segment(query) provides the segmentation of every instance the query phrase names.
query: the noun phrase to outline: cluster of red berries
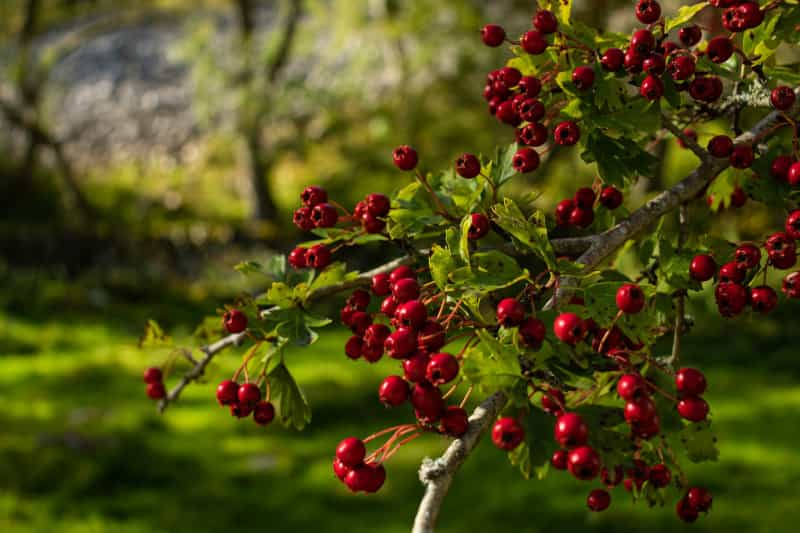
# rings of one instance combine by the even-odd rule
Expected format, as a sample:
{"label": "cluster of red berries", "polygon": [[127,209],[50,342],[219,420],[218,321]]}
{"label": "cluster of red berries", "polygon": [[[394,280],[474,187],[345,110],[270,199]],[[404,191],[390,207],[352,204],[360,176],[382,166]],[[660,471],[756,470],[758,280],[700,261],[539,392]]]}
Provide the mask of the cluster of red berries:
{"label": "cluster of red berries", "polygon": [[301,198],[303,205],[294,212],[293,217],[294,224],[303,231],[309,231],[315,228],[327,228],[335,226],[338,223],[339,215],[337,208],[328,202],[328,195],[326,190],[318,186],[307,186],[301,194]]}
{"label": "cluster of red berries", "polygon": [[163,374],[161,369],[157,367],[150,367],[145,370],[143,378],[146,385],[146,393],[148,397],[154,400],[162,399],[166,397],[166,390],[163,381]]}
{"label": "cluster of red berries", "polygon": [[793,156],[784,154],[776,157],[773,160],[770,167],[770,173],[774,178],[780,182],[787,183],[793,187],[800,186],[800,162],[797,162]]}
{"label": "cluster of red berries", "polygon": [[623,193],[618,189],[612,186],[608,186],[602,189],[597,199],[593,188],[584,187],[577,190],[573,198],[565,199],[558,203],[555,209],[555,217],[557,226],[574,226],[582,230],[591,225],[594,220],[594,209],[596,201],[604,207],[610,210],[616,210],[623,202]]}
{"label": "cluster of red berries", "polygon": [[262,400],[261,389],[256,383],[245,383],[240,386],[235,380],[224,380],[216,388],[216,398],[220,406],[225,406],[229,407],[231,415],[237,418],[244,418],[252,414],[256,424],[266,426],[274,420],[275,412],[273,404],[267,400]]}
{"label": "cluster of red berries", "polygon": [[[733,317],[742,313],[748,304],[755,311],[766,314],[773,310],[779,301],[776,291],[765,284],[748,288],[745,281],[760,267],[762,255],[760,248],[753,243],[744,243],[737,247],[734,253],[734,260],[724,264],[717,271],[717,264],[711,255],[701,254],[694,257],[690,265],[689,272],[691,278],[701,283],[710,280],[717,274],[718,283],[715,289],[715,295],[720,315],[727,317]],[[774,233],[768,237],[763,245],[768,259],[763,271],[766,279],[766,268],[771,267],[786,271],[797,264],[796,240],[800,238],[800,210],[795,210],[786,218],[785,231]],[[784,277],[782,289],[787,298],[800,298],[800,272],[791,272]]]}
{"label": "cluster of red berries", "polygon": [[353,492],[376,493],[383,485],[386,478],[386,471],[383,465],[376,461],[365,461],[366,455],[366,447],[364,441],[353,437],[347,437],[340,442],[336,449],[335,457],[333,461],[333,467],[336,477],[341,481]]}

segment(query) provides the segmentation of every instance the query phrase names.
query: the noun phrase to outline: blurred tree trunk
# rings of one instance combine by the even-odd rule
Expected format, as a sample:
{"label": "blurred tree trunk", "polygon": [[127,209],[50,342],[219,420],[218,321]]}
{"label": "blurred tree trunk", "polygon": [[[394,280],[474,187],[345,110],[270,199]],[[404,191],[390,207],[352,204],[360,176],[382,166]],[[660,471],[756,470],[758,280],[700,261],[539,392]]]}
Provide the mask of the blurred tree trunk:
{"label": "blurred tree trunk", "polygon": [[[269,177],[277,156],[273,143],[265,143],[262,138],[266,122],[269,117],[268,93],[278,82],[280,76],[290,57],[298,22],[302,12],[301,0],[289,0],[289,9],[281,41],[273,57],[266,65],[266,85],[261,85],[253,66],[260,55],[254,47],[253,39],[255,28],[255,0],[235,0],[238,15],[240,39],[244,57],[244,65],[239,82],[246,95],[245,100],[239,111],[238,126],[243,139],[247,155],[247,171],[253,197],[251,201],[251,217],[257,220],[276,220],[277,210],[273,195],[269,185]],[[257,106],[246,105],[255,99]]]}

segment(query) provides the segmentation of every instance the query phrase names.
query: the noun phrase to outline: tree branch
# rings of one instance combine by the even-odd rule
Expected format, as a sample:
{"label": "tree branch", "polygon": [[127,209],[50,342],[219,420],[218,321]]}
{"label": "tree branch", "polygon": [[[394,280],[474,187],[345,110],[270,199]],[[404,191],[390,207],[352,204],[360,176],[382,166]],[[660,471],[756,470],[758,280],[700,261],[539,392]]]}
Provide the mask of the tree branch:
{"label": "tree branch", "polygon": [[290,9],[285,24],[285,28],[283,36],[275,55],[270,63],[268,67],[268,78],[270,82],[275,82],[288,61],[295,38],[298,23],[302,13],[302,4],[301,0],[290,0]]}
{"label": "tree branch", "polygon": [[507,400],[505,393],[498,391],[484,400],[473,412],[469,419],[469,428],[463,436],[453,441],[441,457],[434,460],[425,457],[419,470],[419,477],[425,488],[425,493],[420,504],[413,526],[413,533],[426,533],[433,532],[443,501],[452,483],[455,473],[477,444],[482,435],[492,423],[505,405]]}

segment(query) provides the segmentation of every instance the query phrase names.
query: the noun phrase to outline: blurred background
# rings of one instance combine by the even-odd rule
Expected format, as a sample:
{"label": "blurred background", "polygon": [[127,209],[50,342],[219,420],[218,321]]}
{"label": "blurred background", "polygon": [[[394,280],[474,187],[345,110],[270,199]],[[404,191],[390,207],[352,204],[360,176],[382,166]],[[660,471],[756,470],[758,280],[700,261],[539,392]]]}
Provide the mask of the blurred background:
{"label": "blurred background", "polygon": [[[512,138],[487,112],[481,94],[485,73],[504,64],[507,52],[484,48],[477,32],[485,22],[503,23],[512,37],[529,28],[534,2],[507,0],[1,0],[0,5],[0,483],[0,531],[33,532],[407,531],[423,490],[415,475],[421,456],[440,453],[446,443],[432,436],[417,440],[391,460],[387,484],[378,496],[353,497],[333,477],[330,464],[335,444],[347,434],[363,435],[410,417],[408,412],[385,412],[375,399],[377,384],[394,366],[349,364],[343,356],[344,331],[330,330],[313,349],[289,354],[289,364],[314,407],[314,422],[303,434],[236,421],[213,404],[213,384],[235,367],[242,352],[231,351],[216,359],[208,371],[209,381],[189,387],[179,403],[160,418],[143,392],[141,369],[160,362],[160,354],[136,348],[147,319],[155,319],[180,343],[191,347],[194,326],[239,293],[258,290],[267,280],[244,277],[231,268],[243,259],[266,261],[301,239],[290,219],[306,184],[324,185],[338,202],[351,206],[368,192],[393,190],[408,181],[391,167],[390,149],[405,142],[418,148],[425,169],[443,168],[464,151],[489,153]],[[797,455],[800,367],[796,364],[799,306],[784,302],[770,318],[747,316],[728,323],[712,312],[708,293],[693,300],[694,328],[684,347],[687,362],[707,370],[721,456],[719,463],[688,467],[691,479],[715,492],[714,511],[692,527],[705,531],[797,531],[800,460]],[[671,531],[683,528],[671,506],[650,510],[617,488],[611,509],[598,516],[584,510],[588,485],[553,474],[545,482],[524,481],[493,446],[481,446],[459,474],[440,518],[441,531],[546,531],[558,527],[576,531]],[[541,171],[511,186],[510,194],[540,191],[543,209],[593,180],[593,169],[581,163],[575,150],[551,156]],[[745,211],[712,217],[699,206],[692,213],[698,228],[731,239],[754,238],[779,225],[781,216],[753,203]],[[635,207],[652,191],[677,182],[697,161],[668,139],[654,148],[663,161],[657,176],[640,182],[627,204]],[[623,30],[633,26],[632,1],[575,0],[575,17],[602,28]],[[378,249],[355,260],[375,265],[387,251]],[[700,129],[701,145],[725,124]],[[663,1],[667,14],[685,2]]]}

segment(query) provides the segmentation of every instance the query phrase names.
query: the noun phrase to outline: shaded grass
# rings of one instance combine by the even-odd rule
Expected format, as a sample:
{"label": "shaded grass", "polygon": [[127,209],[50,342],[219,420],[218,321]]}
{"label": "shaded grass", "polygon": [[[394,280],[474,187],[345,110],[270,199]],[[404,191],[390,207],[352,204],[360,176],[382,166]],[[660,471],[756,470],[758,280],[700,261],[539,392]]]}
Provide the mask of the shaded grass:
{"label": "shaded grass", "polygon": [[[440,453],[446,443],[434,435],[419,439],[392,458],[385,490],[373,497],[354,497],[333,479],[330,466],[334,446],[344,435],[362,435],[411,418],[409,409],[385,411],[374,398],[381,377],[398,371],[393,360],[371,365],[344,360],[342,332],[328,332],[313,349],[288,353],[287,362],[313,403],[315,420],[305,433],[296,434],[274,425],[264,430],[248,420],[236,421],[213,403],[214,382],[234,369],[242,351],[225,353],[209,368],[209,381],[190,387],[181,402],[160,418],[144,395],[140,370],[157,360],[155,354],[138,351],[130,322],[97,315],[17,318],[4,313],[0,357],[0,424],[0,531],[216,532],[221,531],[407,531],[422,490],[415,473],[422,456]],[[692,527],[701,531],[797,531],[793,520],[798,517],[793,488],[800,479],[800,462],[794,453],[799,432],[791,414],[800,408],[796,358],[797,330],[784,327],[797,310],[787,306],[782,317],[724,322],[704,318],[686,342],[687,361],[708,370],[711,402],[722,455],[718,463],[688,466],[690,479],[715,491],[714,511]],[[441,517],[441,531],[546,531],[567,527],[572,531],[675,531],[686,527],[676,521],[671,503],[661,510],[632,504],[623,489],[614,490],[612,509],[598,516],[584,511],[584,497],[592,486],[556,472],[543,482],[523,481],[499,451],[484,443],[460,471]],[[121,313],[126,319],[140,312]]]}

